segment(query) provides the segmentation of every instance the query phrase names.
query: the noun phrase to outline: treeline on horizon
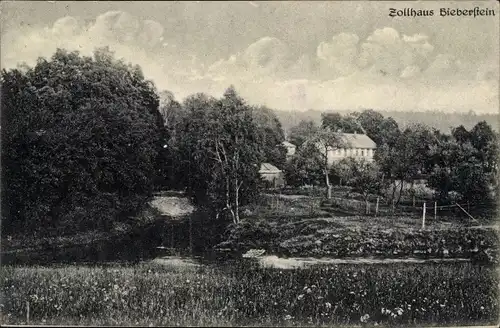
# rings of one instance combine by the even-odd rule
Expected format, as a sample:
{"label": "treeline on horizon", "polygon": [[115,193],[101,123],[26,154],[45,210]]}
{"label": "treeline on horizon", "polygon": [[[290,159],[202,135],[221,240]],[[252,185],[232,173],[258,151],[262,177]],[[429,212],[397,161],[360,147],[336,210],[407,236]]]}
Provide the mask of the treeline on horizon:
{"label": "treeline on horizon", "polygon": [[[485,121],[492,127],[494,131],[500,131],[500,123],[498,114],[481,114],[476,113],[472,110],[466,113],[460,112],[447,113],[442,111],[404,111],[374,110],[386,117],[391,117],[397,122],[400,127],[405,127],[412,124],[417,123],[423,124],[430,127],[439,130],[444,133],[450,133],[452,129],[458,126],[462,126],[469,130],[475,126],[478,122]],[[322,116],[323,113],[332,113],[337,112],[341,114],[348,114],[365,110],[337,110],[331,109],[323,111],[314,109],[310,109],[306,111],[286,110],[274,110],[275,114],[281,122],[284,131],[288,132],[293,127],[302,121],[312,121],[319,125],[321,124]]]}

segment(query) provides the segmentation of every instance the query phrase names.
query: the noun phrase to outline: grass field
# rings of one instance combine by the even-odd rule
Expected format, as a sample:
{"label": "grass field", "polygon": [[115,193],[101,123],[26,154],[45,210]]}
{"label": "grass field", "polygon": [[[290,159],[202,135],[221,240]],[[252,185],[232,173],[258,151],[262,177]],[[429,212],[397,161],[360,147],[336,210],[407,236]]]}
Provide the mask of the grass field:
{"label": "grass field", "polygon": [[201,266],[175,267],[146,263],[132,266],[88,267],[80,266],[48,267],[3,267],[1,273],[2,288],[1,321],[5,324],[26,324],[26,302],[30,302],[30,324],[128,325],[199,325],[218,326],[241,325],[276,325],[299,326],[378,324],[394,326],[407,325],[422,325],[495,324],[498,317],[498,279],[494,268],[462,264],[349,265],[321,266],[298,270],[264,269],[248,263],[231,264],[223,267]]}

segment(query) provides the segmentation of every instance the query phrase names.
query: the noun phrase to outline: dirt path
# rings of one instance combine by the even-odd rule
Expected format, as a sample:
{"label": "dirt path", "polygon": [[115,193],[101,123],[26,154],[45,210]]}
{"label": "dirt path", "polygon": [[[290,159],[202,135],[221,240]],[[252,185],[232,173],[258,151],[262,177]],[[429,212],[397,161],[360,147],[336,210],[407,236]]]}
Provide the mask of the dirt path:
{"label": "dirt path", "polygon": [[152,200],[151,205],[155,208],[159,210],[161,214],[166,216],[177,217],[187,215],[193,213],[195,208],[191,203],[188,198],[184,197],[164,196],[157,196]]}
{"label": "dirt path", "polygon": [[272,255],[268,256],[258,257],[259,264],[264,267],[269,267],[281,269],[285,269],[304,268],[313,265],[324,264],[386,264],[409,263],[447,263],[470,262],[470,259],[460,258],[419,259],[415,258],[405,258],[393,259],[387,258],[383,259],[369,258],[305,258],[298,257],[288,258],[281,258],[277,256]]}

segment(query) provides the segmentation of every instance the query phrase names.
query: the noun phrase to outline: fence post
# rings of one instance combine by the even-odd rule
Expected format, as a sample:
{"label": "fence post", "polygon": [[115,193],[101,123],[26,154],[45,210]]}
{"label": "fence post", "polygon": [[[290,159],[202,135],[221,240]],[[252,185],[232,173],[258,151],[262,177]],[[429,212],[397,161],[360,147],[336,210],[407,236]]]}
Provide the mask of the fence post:
{"label": "fence post", "polygon": [[26,318],[27,324],[29,324],[30,316],[30,306],[29,301],[26,301]]}
{"label": "fence post", "polygon": [[375,216],[379,215],[378,214],[379,204],[379,197],[377,197],[376,204],[375,212]]}
{"label": "fence post", "polygon": [[392,214],[394,217],[395,213],[395,201],[393,198],[392,203]]}
{"label": "fence post", "polygon": [[426,208],[426,204],[424,201],[423,206],[422,221],[422,229],[426,228],[425,227],[425,222]]}
{"label": "fence post", "polygon": [[190,250],[190,255],[193,256],[193,245],[192,228],[192,215],[190,215],[189,218],[189,232],[190,238],[189,236]]}
{"label": "fence post", "polygon": [[437,202],[434,202],[434,219],[436,222],[437,216]]}
{"label": "fence post", "polygon": [[457,203],[455,203],[456,205],[457,206],[464,212],[474,221],[477,222],[477,220],[473,217],[472,216],[472,215],[463,209],[464,208]]}
{"label": "fence post", "polygon": [[[174,248],[174,225],[172,221],[171,226],[171,253],[172,253],[172,252]],[[169,254],[171,255],[173,255],[171,254]]]}
{"label": "fence post", "polygon": [[415,197],[413,194],[413,207],[415,207]]}

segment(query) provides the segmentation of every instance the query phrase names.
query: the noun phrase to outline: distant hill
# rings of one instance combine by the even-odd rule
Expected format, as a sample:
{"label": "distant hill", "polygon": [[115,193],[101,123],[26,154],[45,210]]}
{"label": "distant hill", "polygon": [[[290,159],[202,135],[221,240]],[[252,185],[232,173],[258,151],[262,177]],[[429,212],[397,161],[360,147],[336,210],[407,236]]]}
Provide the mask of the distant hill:
{"label": "distant hill", "polygon": [[[463,125],[466,129],[470,129],[477,123],[484,120],[498,133],[500,125],[498,114],[477,114],[471,111],[467,113],[446,113],[438,111],[415,111],[409,112],[387,111],[378,111],[385,117],[392,117],[398,124],[401,128],[412,123],[421,123],[434,128],[446,133],[450,132],[452,127]],[[341,114],[347,114],[355,111],[337,111],[331,110],[325,111],[313,110],[303,111],[281,110],[274,110],[284,129],[286,132],[292,127],[296,125],[302,120],[311,120],[319,124],[321,123],[321,114],[324,112],[337,112]]]}

